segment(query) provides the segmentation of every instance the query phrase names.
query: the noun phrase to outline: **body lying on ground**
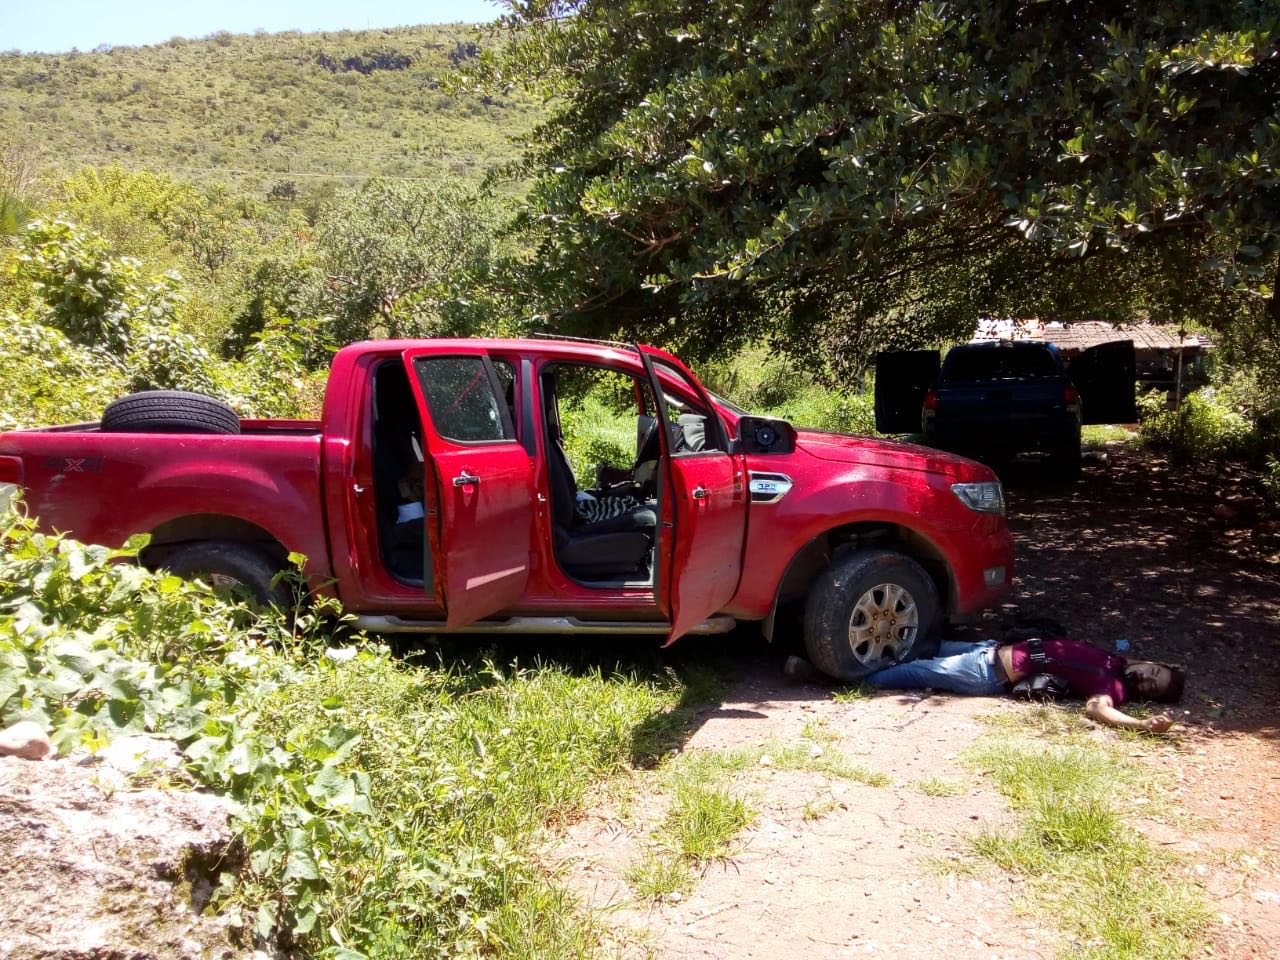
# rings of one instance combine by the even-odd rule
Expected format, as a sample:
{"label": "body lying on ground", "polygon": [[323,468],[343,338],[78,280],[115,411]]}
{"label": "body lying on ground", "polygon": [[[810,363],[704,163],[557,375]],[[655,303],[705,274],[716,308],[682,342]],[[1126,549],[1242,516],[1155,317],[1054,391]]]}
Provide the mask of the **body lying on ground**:
{"label": "body lying on ground", "polygon": [[1057,638],[1011,642],[988,640],[975,643],[943,641],[936,657],[900,663],[871,674],[862,681],[870,686],[888,689],[933,689],[968,695],[1004,695],[1023,679],[1048,672],[1064,681],[1071,692],[1085,701],[1085,713],[1094,720],[1112,726],[1158,733],[1168,732],[1174,721],[1164,714],[1138,719],[1118,709],[1126,703],[1141,700],[1176,703],[1181,697],[1185,680],[1182,668],[1153,661],[1130,660],[1078,641]]}

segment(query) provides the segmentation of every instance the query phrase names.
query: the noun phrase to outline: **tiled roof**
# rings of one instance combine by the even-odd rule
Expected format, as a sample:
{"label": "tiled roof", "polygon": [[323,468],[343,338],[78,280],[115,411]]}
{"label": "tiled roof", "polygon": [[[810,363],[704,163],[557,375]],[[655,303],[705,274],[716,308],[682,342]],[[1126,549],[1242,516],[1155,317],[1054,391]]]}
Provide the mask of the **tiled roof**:
{"label": "tiled roof", "polygon": [[1104,343],[1120,340],[1133,340],[1136,349],[1167,350],[1177,349],[1181,345],[1188,348],[1208,348],[1214,345],[1204,335],[1190,334],[1180,339],[1177,328],[1144,323],[1129,324],[1122,327],[1099,321],[1082,321],[1067,323],[1040,320],[1034,318],[1022,319],[988,318],[979,322],[974,339],[1042,340],[1050,342],[1063,351],[1082,350]]}

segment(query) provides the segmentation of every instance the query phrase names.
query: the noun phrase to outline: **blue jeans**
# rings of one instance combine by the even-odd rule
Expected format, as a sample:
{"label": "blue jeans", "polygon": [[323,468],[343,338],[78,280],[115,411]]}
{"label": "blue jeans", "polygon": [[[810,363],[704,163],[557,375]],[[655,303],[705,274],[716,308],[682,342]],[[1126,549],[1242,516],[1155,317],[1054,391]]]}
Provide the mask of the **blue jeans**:
{"label": "blue jeans", "polygon": [[990,640],[977,643],[953,642],[941,642],[937,657],[901,663],[870,674],[862,681],[870,686],[892,689],[933,689],[968,695],[988,696],[1002,694],[1006,688],[998,674],[993,648],[997,646],[997,641]]}

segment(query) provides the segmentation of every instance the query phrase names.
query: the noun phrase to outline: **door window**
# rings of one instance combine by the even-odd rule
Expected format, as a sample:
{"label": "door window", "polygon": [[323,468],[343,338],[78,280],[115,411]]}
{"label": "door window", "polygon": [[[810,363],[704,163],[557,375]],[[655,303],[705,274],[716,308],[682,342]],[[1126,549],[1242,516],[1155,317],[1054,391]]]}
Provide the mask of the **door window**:
{"label": "door window", "polygon": [[414,367],[436,432],[443,438],[462,443],[488,443],[515,440],[515,434],[510,413],[499,378],[485,356],[431,356],[415,358]]}
{"label": "door window", "polygon": [[[664,391],[668,421],[672,425],[675,439],[671,452],[673,456],[712,452],[725,452],[727,448],[726,439],[718,416],[699,400],[689,400],[682,394]],[[688,385],[690,395],[696,396],[697,392],[683,372],[655,357],[652,363],[662,379],[672,378],[675,382]]]}

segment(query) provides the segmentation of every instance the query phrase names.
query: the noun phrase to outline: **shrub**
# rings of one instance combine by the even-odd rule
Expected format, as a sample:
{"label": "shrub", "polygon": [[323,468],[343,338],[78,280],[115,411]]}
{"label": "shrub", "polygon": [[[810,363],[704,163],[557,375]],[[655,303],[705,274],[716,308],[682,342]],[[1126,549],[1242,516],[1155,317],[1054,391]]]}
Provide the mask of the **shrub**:
{"label": "shrub", "polygon": [[1272,513],[1280,516],[1280,459],[1273,455],[1268,455],[1260,479],[1260,486]]}
{"label": "shrub", "polygon": [[10,315],[0,319],[0,430],[34,426],[42,423],[96,421],[108,403],[129,390],[126,370],[118,359],[73,343],[60,331]]}
{"label": "shrub", "polygon": [[143,298],[138,262],[129,258],[112,259],[103,240],[65,220],[37,218],[22,233],[14,268],[16,287],[27,294],[24,306],[41,322],[62,331],[71,341],[122,356],[129,347],[131,315]]}
{"label": "shrub", "polygon": [[1227,404],[1215,388],[1209,387],[1188,395],[1177,409],[1165,409],[1164,392],[1155,391],[1140,397],[1140,434],[1144,442],[1151,447],[1169,452],[1174,458],[1184,460],[1227,459],[1248,457],[1256,450],[1258,439],[1252,422]]}
{"label": "shrub", "polygon": [[784,419],[796,426],[835,432],[874,435],[874,399],[869,389],[832,388],[817,379],[821,371],[801,369],[791,358],[758,346],[741,352],[730,361],[711,364],[704,372],[707,385],[752,413]]}
{"label": "shrub", "polygon": [[842,433],[875,435],[874,402],[871,392],[845,393],[826,389],[817,385],[808,385],[777,406],[766,411],[766,415],[784,419],[796,426]]}

